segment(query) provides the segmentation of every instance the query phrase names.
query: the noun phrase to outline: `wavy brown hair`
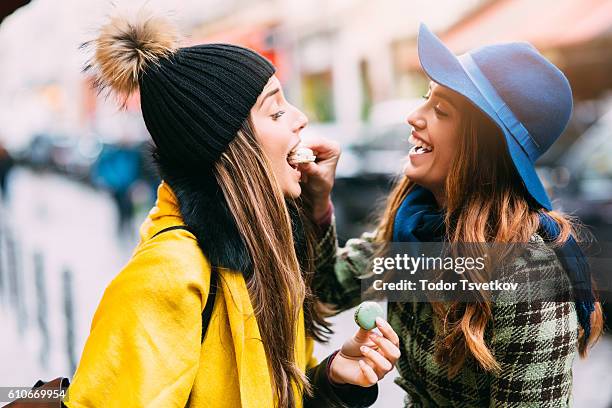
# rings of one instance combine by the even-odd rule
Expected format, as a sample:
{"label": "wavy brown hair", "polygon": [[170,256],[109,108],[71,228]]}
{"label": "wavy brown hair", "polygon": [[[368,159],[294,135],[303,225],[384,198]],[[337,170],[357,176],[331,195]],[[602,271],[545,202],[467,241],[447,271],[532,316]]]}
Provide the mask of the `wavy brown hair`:
{"label": "wavy brown hair", "polygon": [[295,342],[299,311],[303,308],[307,333],[318,340],[325,340],[329,330],[323,315],[324,308],[319,306],[309,288],[313,273],[312,229],[309,221],[304,215],[300,203],[285,199],[268,161],[256,138],[256,132],[248,119],[215,165],[214,172],[252,261],[252,274],[246,283],[267,357],[275,394],[280,407],[293,407],[302,392],[311,392],[307,379],[296,363]]}
{"label": "wavy brown hair", "polygon": [[[505,140],[499,128],[479,110],[463,98],[463,106],[459,107],[461,120],[460,127],[461,137],[445,183],[446,206],[445,210],[446,241],[453,243],[526,243],[539,227],[539,212],[544,211],[527,193],[506,149]],[[485,330],[492,316],[491,301],[484,296],[475,302],[468,303],[455,301],[449,303],[431,302],[434,315],[442,324],[435,346],[435,356],[437,361],[448,365],[450,378],[462,368],[467,356],[471,355],[484,370],[491,371],[499,370],[499,365],[485,341]],[[378,239],[383,245],[381,252],[385,251],[384,245],[392,240],[394,218],[403,200],[415,184],[405,176],[397,182],[388,199],[378,229]],[[582,236],[584,231],[576,220],[557,211],[546,211],[560,227],[560,234],[553,244],[560,245],[568,239],[569,235]],[[598,339],[602,332],[603,324],[601,305],[597,301],[595,311],[591,317],[592,331],[587,340],[581,328],[579,336],[579,352],[582,357],[586,356],[588,347]],[[483,280],[482,276],[468,276],[473,280]]]}

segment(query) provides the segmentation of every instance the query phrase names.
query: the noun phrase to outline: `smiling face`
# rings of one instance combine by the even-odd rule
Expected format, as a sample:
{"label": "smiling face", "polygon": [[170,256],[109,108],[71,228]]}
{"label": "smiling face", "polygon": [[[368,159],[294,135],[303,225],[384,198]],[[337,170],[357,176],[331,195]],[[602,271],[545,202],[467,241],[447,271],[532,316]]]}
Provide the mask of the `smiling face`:
{"label": "smiling face", "polygon": [[261,93],[251,111],[251,117],[257,138],[272,167],[275,177],[278,182],[285,197],[296,198],[301,194],[301,187],[299,183],[301,174],[296,165],[289,164],[288,157],[300,142],[300,132],[308,123],[307,117],[299,110],[288,102],[284,97],[281,85],[276,76],[272,76]]}
{"label": "smiling face", "polygon": [[407,116],[407,121],[413,128],[409,141],[415,145],[409,152],[409,160],[404,170],[407,178],[433,192],[439,203],[444,195],[445,182],[460,139],[460,114],[458,107],[461,103],[460,96],[453,91],[431,81],[428,93],[424,96],[425,102]]}

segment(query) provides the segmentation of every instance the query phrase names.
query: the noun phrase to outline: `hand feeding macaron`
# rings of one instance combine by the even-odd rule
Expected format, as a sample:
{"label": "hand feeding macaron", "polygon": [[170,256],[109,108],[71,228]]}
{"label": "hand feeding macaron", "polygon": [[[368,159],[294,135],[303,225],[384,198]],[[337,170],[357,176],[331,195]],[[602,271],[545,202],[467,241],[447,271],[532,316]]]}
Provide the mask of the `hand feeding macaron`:
{"label": "hand feeding macaron", "polygon": [[365,301],[360,304],[357,308],[354,315],[355,321],[362,329],[367,330],[371,330],[376,327],[376,317],[383,317],[384,313],[383,309],[378,303],[370,301]]}
{"label": "hand feeding macaron", "polygon": [[313,151],[306,147],[302,146],[298,146],[291,154],[289,157],[290,164],[300,164],[314,162],[316,158]]}

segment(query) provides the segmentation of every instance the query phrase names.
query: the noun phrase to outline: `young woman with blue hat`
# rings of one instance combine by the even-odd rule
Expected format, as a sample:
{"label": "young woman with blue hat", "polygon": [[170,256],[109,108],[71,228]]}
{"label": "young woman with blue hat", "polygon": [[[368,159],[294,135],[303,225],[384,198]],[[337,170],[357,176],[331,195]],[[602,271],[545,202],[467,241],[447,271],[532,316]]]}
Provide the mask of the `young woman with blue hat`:
{"label": "young woman with blue hat", "polygon": [[[588,348],[602,332],[601,308],[592,291],[588,265],[575,239],[576,228],[567,216],[554,210],[534,167],[535,161],[555,142],[567,125],[572,109],[572,93],[565,75],[528,43],[512,43],[484,46],[457,57],[423,24],[418,35],[418,50],[421,66],[431,80],[425,102],[407,117],[407,121],[413,128],[410,139],[415,145],[410,152],[404,174],[391,193],[377,231],[348,241],[346,248],[338,248],[330,205],[327,234],[320,244],[319,265],[313,284],[318,297],[342,310],[359,303],[361,291],[360,279],[368,275],[370,261],[378,244],[386,246],[391,242],[437,242],[552,243],[556,245],[539,245],[536,252],[527,251],[511,263],[508,273],[527,274],[540,272],[543,279],[552,280],[572,296],[557,301],[493,302],[486,299],[479,302],[430,302],[388,303],[389,322],[401,338],[398,368],[401,375],[396,381],[407,393],[407,406],[422,407],[442,406],[465,407],[502,406],[560,407],[571,404],[572,363],[577,353],[585,357]],[[309,180],[320,187],[313,199],[321,203],[329,199],[333,176],[327,168]],[[315,148],[340,154],[334,145]]]}

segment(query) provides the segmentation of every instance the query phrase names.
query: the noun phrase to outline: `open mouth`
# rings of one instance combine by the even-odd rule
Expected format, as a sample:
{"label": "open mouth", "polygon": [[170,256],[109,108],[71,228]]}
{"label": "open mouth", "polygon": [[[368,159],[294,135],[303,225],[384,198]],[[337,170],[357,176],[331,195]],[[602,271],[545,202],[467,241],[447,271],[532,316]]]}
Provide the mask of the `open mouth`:
{"label": "open mouth", "polygon": [[293,168],[297,170],[299,164],[314,162],[316,157],[311,149],[298,145],[296,145],[289,153],[287,156],[287,163]]}
{"label": "open mouth", "polygon": [[294,160],[293,159],[295,154],[296,148],[293,148],[289,153],[286,158],[288,165],[294,169],[297,170],[298,166],[298,163]]}
{"label": "open mouth", "polygon": [[414,144],[409,153],[409,154],[414,155],[418,155],[425,154],[429,153],[433,151],[433,146],[430,145],[426,143],[419,139],[418,139],[411,135],[409,139],[410,143]]}

